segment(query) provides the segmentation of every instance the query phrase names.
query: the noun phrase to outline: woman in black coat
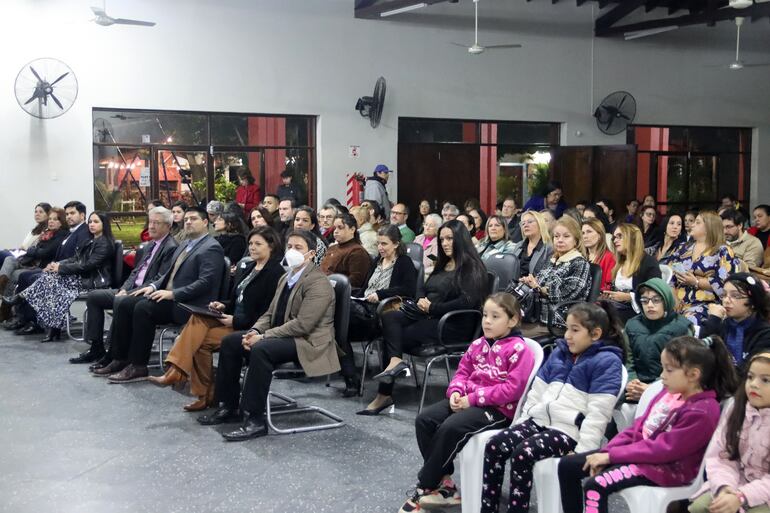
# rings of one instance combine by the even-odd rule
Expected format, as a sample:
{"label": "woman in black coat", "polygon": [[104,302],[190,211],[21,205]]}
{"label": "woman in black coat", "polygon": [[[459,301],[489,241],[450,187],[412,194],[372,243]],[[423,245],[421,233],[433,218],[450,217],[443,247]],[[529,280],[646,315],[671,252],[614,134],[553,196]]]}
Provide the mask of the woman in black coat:
{"label": "woman in black coat", "polygon": [[103,212],[93,212],[88,219],[88,228],[92,238],[77,248],[74,256],[60,262],[53,262],[44,267],[44,272],[36,282],[18,295],[34,310],[40,326],[49,328],[48,336],[41,342],[49,342],[59,339],[61,328],[65,326],[70,306],[81,293],[98,288],[109,288],[112,284],[112,266],[115,246],[108,215]]}
{"label": "woman in black coat", "polygon": [[370,340],[379,335],[380,331],[376,313],[379,302],[392,297],[405,297],[414,298],[417,284],[417,271],[412,260],[406,253],[405,246],[401,240],[401,231],[394,225],[386,225],[378,230],[377,245],[379,254],[364,281],[365,287],[354,290],[351,305],[349,330],[347,340],[339,342],[344,353],[340,359],[342,371],[346,386],[342,396],[351,397],[358,394],[360,383],[357,375],[350,341]]}
{"label": "woman in black coat", "polygon": [[247,244],[245,235],[246,227],[245,223],[241,217],[229,212],[226,212],[214,222],[215,234],[215,238],[223,248],[224,255],[230,260],[232,269],[234,269],[236,264],[246,255],[247,249]]}
{"label": "woman in black coat", "polygon": [[212,315],[195,314],[191,316],[165,360],[168,365],[166,373],[158,378],[151,377],[150,381],[160,386],[165,386],[188,380],[191,384],[191,393],[199,399],[184,408],[188,411],[199,411],[211,405],[214,397],[214,378],[212,370],[213,352],[218,350],[224,337],[238,331],[248,331],[263,313],[267,311],[284,270],[280,263],[283,253],[280,235],[271,227],[261,225],[249,232],[248,247],[250,260],[245,260],[237,265],[234,285],[227,301],[209,303]]}

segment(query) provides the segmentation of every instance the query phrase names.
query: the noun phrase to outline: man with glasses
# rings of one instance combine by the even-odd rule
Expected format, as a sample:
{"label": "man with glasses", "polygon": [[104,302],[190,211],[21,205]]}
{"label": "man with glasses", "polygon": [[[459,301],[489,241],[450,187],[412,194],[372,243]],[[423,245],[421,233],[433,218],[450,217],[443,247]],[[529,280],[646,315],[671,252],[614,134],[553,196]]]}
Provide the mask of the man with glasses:
{"label": "man with glasses", "polygon": [[224,268],[224,252],[218,242],[208,234],[208,217],[205,209],[191,206],[184,214],[184,228],[188,237],[176,250],[171,259],[172,264],[166,272],[149,284],[135,291],[117,305],[111,331],[111,341],[114,346],[112,362],[108,366],[93,371],[96,376],[109,376],[109,383],[128,383],[146,380],[148,375],[148,363],[157,325],[172,324],[184,325],[191,314],[180,307],[178,303],[204,308],[211,302],[217,300]]}
{"label": "man with glasses", "polygon": [[743,229],[745,218],[742,213],[737,210],[731,208],[722,212],[720,215],[727,244],[733,249],[736,257],[750,267],[762,267],[764,258],[764,249],[760,240]]}
{"label": "man with glasses", "polygon": [[339,211],[333,204],[326,203],[320,210],[318,214],[319,229],[323,237],[329,245],[334,242],[334,220]]}
{"label": "man with glasses", "polygon": [[401,233],[402,239],[402,243],[410,243],[414,241],[416,235],[412,229],[407,225],[407,221],[409,214],[409,210],[407,206],[401,202],[392,207],[390,217],[391,224],[392,224],[398,227]]}

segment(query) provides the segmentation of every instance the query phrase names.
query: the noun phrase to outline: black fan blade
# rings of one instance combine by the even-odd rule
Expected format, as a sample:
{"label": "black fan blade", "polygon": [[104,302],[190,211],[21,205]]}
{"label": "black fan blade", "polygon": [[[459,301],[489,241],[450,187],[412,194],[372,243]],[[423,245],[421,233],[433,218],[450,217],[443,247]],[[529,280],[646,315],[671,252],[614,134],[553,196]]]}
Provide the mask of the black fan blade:
{"label": "black fan blade", "polygon": [[50,84],[52,86],[54,85],[64,78],[70,73],[68,72],[66,72],[63,74]]}
{"label": "black fan blade", "polygon": [[32,72],[39,81],[43,82],[43,80],[31,65],[30,68]]}
{"label": "black fan blade", "polygon": [[25,102],[24,105],[26,105],[38,98],[38,96],[37,91],[35,91],[30,99]]}
{"label": "black fan blade", "polygon": [[629,122],[633,121],[631,120],[633,119],[629,117],[623,113],[618,113],[617,116]]}
{"label": "black fan blade", "polygon": [[617,110],[621,110],[623,105],[625,102],[627,98],[628,97],[624,95],[620,103],[617,108]]}
{"label": "black fan blade", "polygon": [[616,118],[613,116],[611,116],[605,128],[605,129],[608,133],[613,123]]}
{"label": "black fan blade", "polygon": [[58,106],[60,109],[64,110],[63,107],[63,105],[61,103],[53,93],[52,91],[50,94],[51,97]]}

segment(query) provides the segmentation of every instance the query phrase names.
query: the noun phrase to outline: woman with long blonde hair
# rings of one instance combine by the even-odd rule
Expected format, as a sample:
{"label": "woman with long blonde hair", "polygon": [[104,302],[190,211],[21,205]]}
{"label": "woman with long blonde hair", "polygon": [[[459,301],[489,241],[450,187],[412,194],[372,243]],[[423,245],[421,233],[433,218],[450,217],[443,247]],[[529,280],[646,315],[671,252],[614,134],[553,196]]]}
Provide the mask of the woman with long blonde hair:
{"label": "woman with long blonde hair", "polygon": [[550,234],[544,218],[538,211],[527,211],[522,214],[520,224],[523,239],[514,245],[513,254],[519,259],[520,269],[520,276],[536,275],[547,265],[553,251]]}

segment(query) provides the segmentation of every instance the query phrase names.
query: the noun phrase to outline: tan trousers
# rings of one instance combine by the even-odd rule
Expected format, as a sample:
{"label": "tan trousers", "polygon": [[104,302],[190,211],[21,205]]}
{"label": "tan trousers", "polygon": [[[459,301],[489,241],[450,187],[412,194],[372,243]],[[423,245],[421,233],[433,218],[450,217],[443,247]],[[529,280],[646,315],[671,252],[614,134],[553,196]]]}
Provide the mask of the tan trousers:
{"label": "tan trousers", "polygon": [[[712,500],[712,495],[707,492],[696,498],[690,505],[689,508],[689,513],[708,513],[708,508]],[[770,507],[766,504],[749,508],[745,511],[748,513],[770,513]]]}
{"label": "tan trousers", "polygon": [[213,397],[214,388],[213,369],[213,352],[219,350],[223,338],[234,332],[231,327],[224,326],[214,318],[201,316],[193,314],[189,319],[169,353],[165,361],[176,366],[186,373],[190,380],[192,394],[198,397]]}

